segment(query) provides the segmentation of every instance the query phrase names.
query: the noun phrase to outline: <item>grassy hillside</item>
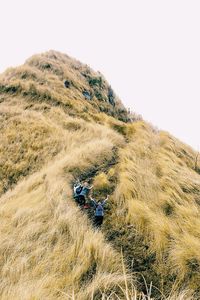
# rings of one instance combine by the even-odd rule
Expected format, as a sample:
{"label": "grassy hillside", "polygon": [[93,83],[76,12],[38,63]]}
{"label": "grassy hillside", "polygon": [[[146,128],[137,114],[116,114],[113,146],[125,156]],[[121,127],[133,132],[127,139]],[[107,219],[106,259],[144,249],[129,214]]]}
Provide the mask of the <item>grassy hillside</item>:
{"label": "grassy hillside", "polygon": [[[195,299],[200,297],[200,257],[199,253],[200,241],[200,176],[197,153],[167,133],[155,130],[151,125],[133,115],[129,114],[102,75],[93,71],[87,66],[63,54],[53,51],[34,56],[21,67],[9,69],[0,76],[0,202],[0,272],[1,276],[0,289],[0,299],[7,299],[151,299]],[[82,212],[74,202],[72,192],[73,182],[78,178],[94,183],[93,195],[98,198],[104,197],[107,193],[111,195],[107,209],[105,221],[102,230],[97,230],[92,226],[91,213]]]}

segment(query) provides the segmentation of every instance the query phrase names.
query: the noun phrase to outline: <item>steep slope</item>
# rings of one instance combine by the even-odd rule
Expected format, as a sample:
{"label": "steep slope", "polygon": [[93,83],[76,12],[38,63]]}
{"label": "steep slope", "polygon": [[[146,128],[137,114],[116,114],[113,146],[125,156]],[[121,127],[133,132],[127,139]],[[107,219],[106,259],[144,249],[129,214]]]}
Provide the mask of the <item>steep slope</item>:
{"label": "steep slope", "polygon": [[[80,64],[79,62],[57,52],[50,51],[48,53],[34,56],[30,59],[21,67],[7,70],[0,79],[1,127],[1,138],[4,142],[0,145],[1,161],[1,168],[4,170],[1,178],[0,194],[6,191],[22,177],[35,171],[61,151],[64,147],[65,140],[63,136],[77,129],[78,123],[73,129],[73,118],[70,129],[70,123],[57,124],[59,120],[59,114],[85,119],[87,121],[100,121],[99,112],[105,112],[126,122],[129,118],[127,112],[101,74],[95,74],[88,66]],[[64,85],[68,81],[68,88]],[[15,171],[16,163],[18,170]]]}
{"label": "steep slope", "polygon": [[[165,132],[160,132],[134,115],[129,114],[102,75],[93,71],[87,66],[63,54],[53,51],[44,54],[33,56],[23,66],[7,70],[0,78],[0,180],[0,217],[0,270],[1,274],[0,293],[2,299],[97,299],[108,296],[112,299],[135,299],[132,280],[139,291],[146,293],[152,282],[153,286],[151,293],[157,299],[174,294],[174,299],[189,299],[190,291],[199,298],[200,257],[198,250],[200,245],[199,212],[200,180],[198,165],[195,161],[197,155],[193,150]],[[94,196],[103,198],[107,193],[111,194],[104,224],[101,231],[94,230],[90,217],[75,205],[72,195],[72,184],[77,177],[84,180],[88,180],[94,184]],[[126,267],[126,272],[122,262],[121,250]]]}
{"label": "steep slope", "polygon": [[[136,123],[134,137],[126,147],[120,151],[118,169],[119,175],[118,184],[114,193],[112,204],[113,206],[112,213],[107,224],[108,237],[120,249],[121,245],[132,269],[143,274],[148,283],[153,282],[166,296],[172,288],[189,288],[196,291],[199,298],[199,285],[200,273],[199,265],[200,261],[199,250],[200,237],[199,224],[200,209],[199,205],[200,189],[200,176],[194,169],[195,156],[192,150],[165,132],[157,132],[145,124]],[[128,226],[130,230],[124,230]]]}

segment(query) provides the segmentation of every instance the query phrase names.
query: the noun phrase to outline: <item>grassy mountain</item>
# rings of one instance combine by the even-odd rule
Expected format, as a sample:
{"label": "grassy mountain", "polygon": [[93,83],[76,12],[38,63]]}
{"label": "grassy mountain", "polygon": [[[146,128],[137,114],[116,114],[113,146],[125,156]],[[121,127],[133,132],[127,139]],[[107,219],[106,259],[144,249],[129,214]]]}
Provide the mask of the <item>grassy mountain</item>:
{"label": "grassy mountain", "polygon": [[[44,54],[33,56],[21,67],[8,69],[0,78],[0,219],[0,299],[130,299],[150,299],[150,295],[156,299],[193,299],[200,297],[200,228],[200,175],[197,153],[166,132],[156,130],[149,124],[127,111],[103,76],[64,54],[53,51]],[[101,198],[111,194],[102,231],[94,229],[91,219],[92,211],[82,212],[73,201],[72,184],[78,178],[94,184],[94,197]]]}

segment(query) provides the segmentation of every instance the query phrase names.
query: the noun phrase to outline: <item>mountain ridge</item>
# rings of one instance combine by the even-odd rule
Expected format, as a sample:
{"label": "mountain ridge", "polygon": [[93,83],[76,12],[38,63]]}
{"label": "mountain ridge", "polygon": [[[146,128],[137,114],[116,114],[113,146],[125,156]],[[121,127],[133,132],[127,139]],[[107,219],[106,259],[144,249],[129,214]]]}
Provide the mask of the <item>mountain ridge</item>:
{"label": "mountain ridge", "polygon": [[[54,51],[50,51],[44,54],[32,56],[22,67],[9,69],[0,76],[0,119],[1,123],[0,168],[1,183],[0,188],[1,241],[0,252],[0,266],[2,281],[0,285],[0,294],[2,299],[63,299],[73,297],[77,299],[100,299],[105,296],[111,299],[138,299],[147,294],[146,285],[155,299],[164,299],[164,295],[170,299],[189,299],[191,293],[196,298],[200,293],[198,288],[200,259],[198,251],[200,243],[199,238],[199,212],[200,178],[198,168],[197,153],[166,132],[159,131],[136,115],[130,114],[102,75],[64,54]],[[92,181],[94,185],[94,197],[101,198],[107,194],[111,195],[106,213],[104,224],[101,231],[95,230],[89,217],[77,207],[73,200],[72,185],[77,178]],[[133,283],[138,291],[134,292]]]}

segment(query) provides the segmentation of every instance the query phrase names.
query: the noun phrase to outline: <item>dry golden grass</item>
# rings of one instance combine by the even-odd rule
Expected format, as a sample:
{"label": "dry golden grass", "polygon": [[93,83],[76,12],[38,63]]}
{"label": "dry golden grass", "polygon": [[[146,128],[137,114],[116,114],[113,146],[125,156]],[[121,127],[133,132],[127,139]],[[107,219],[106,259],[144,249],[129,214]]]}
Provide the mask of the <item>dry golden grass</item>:
{"label": "dry golden grass", "polygon": [[[200,224],[199,217],[200,177],[195,166],[196,153],[191,149],[165,132],[159,132],[140,119],[134,123],[124,122],[131,119],[117,98],[116,108],[108,103],[107,95],[109,86],[101,74],[94,73],[90,68],[67,56],[56,52],[51,51],[43,55],[34,56],[21,67],[7,70],[0,78],[0,268],[0,299],[79,299],[115,299],[138,300],[150,299],[185,300],[199,298],[200,262]],[[94,195],[101,197],[111,194],[104,224],[101,230],[95,230],[89,217],[77,207],[72,196],[72,184],[77,177],[94,183]],[[92,102],[85,100],[82,93],[84,89],[89,90],[93,96]],[[63,84],[64,79],[70,80],[70,88],[66,89]]]}
{"label": "dry golden grass", "polygon": [[[64,293],[68,293],[72,289],[77,295],[78,299],[87,299],[90,295],[108,290],[113,286],[123,282],[124,278],[120,268],[120,257],[104,240],[102,233],[93,230],[86,217],[76,206],[72,199],[70,183],[73,177],[73,169],[83,173],[92,167],[94,163],[100,163],[106,159],[111,158],[113,145],[106,137],[102,140],[92,144],[89,140],[80,150],[78,142],[71,154],[71,149],[65,152],[64,156],[45,168],[40,172],[33,175],[27,180],[18,185],[13,191],[8,193],[1,198],[1,244],[0,248],[1,260],[1,282],[0,289],[3,298],[14,298],[14,294],[25,299],[63,298]],[[92,155],[97,145],[96,156]],[[121,143],[121,136],[118,141]],[[77,219],[79,224],[77,228]]]}
{"label": "dry golden grass", "polygon": [[[113,198],[113,207],[114,211],[111,217],[113,225],[124,223],[128,225],[132,224],[143,238],[149,247],[149,254],[155,254],[155,260],[152,266],[166,283],[170,276],[174,278],[174,284],[179,288],[185,284],[191,289],[198,290],[199,286],[200,262],[199,250],[200,244],[199,217],[200,211],[198,199],[200,195],[200,176],[193,170],[195,154],[191,149],[165,133],[159,133],[155,132],[143,122],[139,122],[132,125],[136,130],[130,142],[125,148],[121,150],[118,167],[119,173],[119,182]],[[114,219],[114,215],[119,217]]]}

